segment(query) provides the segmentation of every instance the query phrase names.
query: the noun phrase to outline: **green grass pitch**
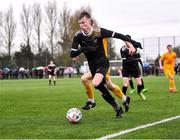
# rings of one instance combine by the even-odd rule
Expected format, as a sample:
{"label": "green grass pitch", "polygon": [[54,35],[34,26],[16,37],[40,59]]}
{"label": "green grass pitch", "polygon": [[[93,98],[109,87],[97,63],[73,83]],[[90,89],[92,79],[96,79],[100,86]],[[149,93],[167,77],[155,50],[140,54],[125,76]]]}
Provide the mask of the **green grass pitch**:
{"label": "green grass pitch", "polygon": [[[79,78],[66,79],[57,79],[57,86],[48,86],[48,79],[36,80],[0,80],[0,139],[90,139],[99,138],[99,137],[142,125],[178,115],[180,115],[180,76],[176,76],[175,79],[176,85],[179,92],[177,93],[168,93],[168,82],[165,77],[160,76],[160,77],[144,77],[145,85],[149,90],[145,95],[147,100],[143,102],[137,94],[128,94],[131,98],[131,103],[129,112],[123,114],[123,117],[119,119],[115,118],[115,113],[110,105],[109,105],[103,100],[98,91],[95,92],[95,94],[97,105],[96,107],[88,111],[81,110],[83,115],[82,121],[78,124],[71,124],[66,119],[66,113],[69,108],[75,107],[80,108],[86,102],[86,94]],[[180,118],[166,123],[161,124],[148,128],[140,130],[117,137],[115,138],[145,139],[149,138],[164,139],[180,139]],[[122,79],[118,78],[113,78],[113,82],[122,87]],[[116,98],[121,105],[122,101]]]}

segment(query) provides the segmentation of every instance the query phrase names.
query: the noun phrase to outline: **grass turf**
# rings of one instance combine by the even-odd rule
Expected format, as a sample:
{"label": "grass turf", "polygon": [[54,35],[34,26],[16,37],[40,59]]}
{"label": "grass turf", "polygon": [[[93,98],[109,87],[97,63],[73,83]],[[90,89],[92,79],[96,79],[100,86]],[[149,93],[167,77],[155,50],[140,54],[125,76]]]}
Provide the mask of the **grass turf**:
{"label": "grass turf", "polygon": [[[128,113],[124,113],[122,118],[119,119],[115,118],[115,114],[112,108],[105,102],[97,91],[95,94],[97,105],[96,107],[88,111],[81,110],[83,115],[82,121],[78,124],[71,124],[65,119],[66,113],[69,108],[75,107],[80,108],[86,102],[86,94],[79,78],[68,79],[57,79],[57,86],[48,86],[48,79],[36,80],[0,80],[0,139],[73,139],[83,139],[87,138],[89,139],[96,138],[140,125],[156,121],[173,116],[180,115],[180,87],[180,77],[176,76],[175,79],[176,85],[179,93],[168,93],[168,80],[164,77],[144,77],[145,85],[149,90],[145,95],[147,100],[143,102],[137,94],[128,94],[131,98],[131,107]],[[180,138],[180,129],[179,120],[174,120],[174,121],[152,127],[134,132],[118,137],[116,138],[154,138],[158,139],[163,138],[171,139]],[[121,87],[122,84],[122,79],[116,78],[112,81]],[[121,100],[116,99],[121,103]]]}

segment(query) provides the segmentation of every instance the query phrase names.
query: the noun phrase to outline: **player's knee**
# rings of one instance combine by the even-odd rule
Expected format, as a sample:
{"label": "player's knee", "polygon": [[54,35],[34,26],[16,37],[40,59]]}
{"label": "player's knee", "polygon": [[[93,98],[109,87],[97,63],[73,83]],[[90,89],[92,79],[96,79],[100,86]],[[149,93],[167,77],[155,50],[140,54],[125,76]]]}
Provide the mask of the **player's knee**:
{"label": "player's knee", "polygon": [[128,87],[129,83],[128,81],[124,81],[123,86]]}
{"label": "player's knee", "polygon": [[140,85],[141,87],[142,83],[143,82],[138,81],[137,84],[138,85]]}
{"label": "player's knee", "polygon": [[84,81],[84,77],[82,75],[81,77],[81,81],[83,82]]}
{"label": "player's knee", "polygon": [[174,77],[170,75],[168,76],[169,80],[174,80]]}
{"label": "player's knee", "polygon": [[124,83],[123,86],[128,87],[128,84],[126,83]]}
{"label": "player's knee", "polygon": [[110,90],[114,90],[115,89],[115,85],[111,84],[107,84],[107,88]]}
{"label": "player's knee", "polygon": [[109,90],[111,90],[115,89],[115,86],[110,80],[106,80],[106,85]]}
{"label": "player's knee", "polygon": [[96,88],[101,84],[97,81],[92,81],[92,85]]}
{"label": "player's knee", "polygon": [[96,83],[92,83],[95,88],[97,88],[99,85],[99,83],[94,82]]}
{"label": "player's knee", "polygon": [[82,76],[81,75],[81,80],[84,84],[85,83],[88,81],[86,77]]}
{"label": "player's knee", "polygon": [[107,87],[109,90],[113,90],[115,88],[111,86],[107,86]]}
{"label": "player's knee", "polygon": [[129,79],[125,78],[123,80],[123,86],[127,87],[129,84]]}
{"label": "player's knee", "polygon": [[168,78],[171,80],[174,80],[174,78],[172,77]]}

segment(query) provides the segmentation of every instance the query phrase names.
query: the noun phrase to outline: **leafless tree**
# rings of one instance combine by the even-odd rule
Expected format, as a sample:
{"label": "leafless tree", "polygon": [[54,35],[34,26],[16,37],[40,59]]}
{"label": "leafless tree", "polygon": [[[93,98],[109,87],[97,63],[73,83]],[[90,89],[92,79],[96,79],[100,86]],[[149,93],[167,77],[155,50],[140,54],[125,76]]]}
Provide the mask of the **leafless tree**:
{"label": "leafless tree", "polygon": [[47,25],[47,36],[49,40],[51,48],[51,56],[52,60],[54,56],[54,48],[55,44],[56,44],[54,40],[55,38],[55,34],[57,27],[58,12],[57,11],[57,2],[55,1],[49,0],[45,6],[45,12],[47,17],[46,21]]}
{"label": "leafless tree", "polygon": [[13,15],[13,9],[11,5],[8,10],[4,12],[3,28],[4,31],[3,38],[6,48],[7,47],[8,51],[9,61],[11,58],[11,50],[13,46],[13,41],[15,37],[16,31],[16,22]]}
{"label": "leafless tree", "polygon": [[42,18],[42,11],[40,3],[34,3],[33,8],[33,24],[37,38],[37,42],[36,40],[37,44],[39,53],[41,52],[41,46],[40,48],[41,44],[41,32]]}
{"label": "leafless tree", "polygon": [[59,32],[58,37],[59,39],[57,40],[65,40],[68,36],[70,29],[71,25],[70,27],[71,23],[70,22],[71,15],[70,14],[70,10],[68,8],[67,3],[64,3],[64,5],[62,11],[60,13],[60,18],[58,20],[58,34]]}
{"label": "leafless tree", "polygon": [[24,39],[26,43],[26,44],[30,46],[30,42],[32,31],[32,21],[31,8],[29,5],[27,8],[25,4],[23,4],[22,7],[22,13],[20,15],[22,27],[22,31]]}
{"label": "leafless tree", "polygon": [[68,8],[68,7],[67,3],[64,3],[64,5],[62,9],[59,13],[58,24],[58,31],[56,36],[58,41],[57,45],[58,51],[58,55],[59,63],[60,61],[62,65],[69,65],[69,63],[67,62],[71,61],[71,58],[69,56],[69,51],[71,44],[71,39],[72,39],[70,35],[69,34],[71,27],[70,19],[71,17],[71,12]]}

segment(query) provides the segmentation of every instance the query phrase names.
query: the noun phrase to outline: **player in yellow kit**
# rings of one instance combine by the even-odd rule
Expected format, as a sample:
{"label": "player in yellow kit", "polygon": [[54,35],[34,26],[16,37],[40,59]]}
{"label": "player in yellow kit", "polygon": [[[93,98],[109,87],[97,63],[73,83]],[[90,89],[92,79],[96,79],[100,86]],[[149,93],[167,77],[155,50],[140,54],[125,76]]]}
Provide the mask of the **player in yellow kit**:
{"label": "player in yellow kit", "polygon": [[[166,76],[169,80],[169,92],[177,92],[175,85],[174,78],[174,74],[175,74],[174,70],[176,59],[176,54],[177,53],[173,52],[172,47],[172,45],[167,45],[167,48],[168,52],[164,53],[161,57],[159,61],[160,68],[162,71],[163,69]],[[163,61],[163,66],[162,64]]]}

